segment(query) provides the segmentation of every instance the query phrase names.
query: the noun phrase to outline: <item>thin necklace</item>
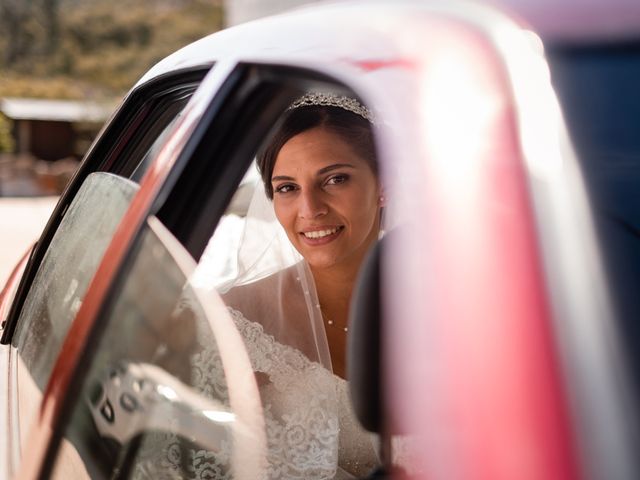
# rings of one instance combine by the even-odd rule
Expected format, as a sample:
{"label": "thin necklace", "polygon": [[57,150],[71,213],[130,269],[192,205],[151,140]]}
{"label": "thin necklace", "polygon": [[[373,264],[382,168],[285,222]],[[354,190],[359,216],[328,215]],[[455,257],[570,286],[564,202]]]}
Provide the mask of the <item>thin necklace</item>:
{"label": "thin necklace", "polygon": [[343,327],[337,327],[337,326],[333,320],[327,317],[324,313],[320,304],[316,304],[319,309],[321,313],[322,317],[326,322],[328,325],[334,328],[338,328],[342,329],[345,333],[349,331],[347,326]]}

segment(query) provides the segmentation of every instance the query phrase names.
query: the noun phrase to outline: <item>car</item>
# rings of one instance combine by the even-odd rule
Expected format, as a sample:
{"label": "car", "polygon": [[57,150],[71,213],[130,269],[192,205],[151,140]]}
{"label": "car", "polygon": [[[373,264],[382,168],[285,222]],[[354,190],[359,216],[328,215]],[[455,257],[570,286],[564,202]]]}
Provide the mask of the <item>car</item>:
{"label": "car", "polygon": [[[256,378],[244,374],[251,364],[221,296],[197,283],[213,276],[223,281],[238,271],[234,260],[256,174],[252,166],[255,155],[291,102],[307,91],[329,90],[360,99],[376,113],[378,162],[396,224],[372,252],[360,278],[349,333],[349,380],[355,413],[362,425],[380,437],[380,467],[370,478],[501,479],[630,479],[638,477],[638,326],[638,182],[639,148],[640,6],[620,0],[601,8],[593,2],[579,12],[545,2],[520,13],[469,1],[344,2],[311,6],[223,30],[181,49],[153,66],[133,87],[98,136],[59,201],[40,238],[14,270],[1,295],[0,478],[154,478],[142,461],[159,435],[175,435],[210,452],[226,452],[226,471],[212,453],[194,459],[188,476],[204,478],[263,478],[266,453],[265,431]],[[192,386],[193,342],[207,342],[216,349],[207,364],[234,403],[226,403]],[[399,470],[390,465],[397,438],[407,438],[413,454]],[[180,315],[186,289],[199,323]]]}

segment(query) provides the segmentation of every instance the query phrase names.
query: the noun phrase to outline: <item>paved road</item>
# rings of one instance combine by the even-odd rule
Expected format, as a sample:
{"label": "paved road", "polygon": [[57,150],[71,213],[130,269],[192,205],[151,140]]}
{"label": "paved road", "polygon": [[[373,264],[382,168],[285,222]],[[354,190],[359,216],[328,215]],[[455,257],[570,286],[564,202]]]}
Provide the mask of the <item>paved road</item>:
{"label": "paved road", "polygon": [[0,197],[0,289],[4,284],[15,264],[21,257],[33,242],[37,240],[59,197]]}

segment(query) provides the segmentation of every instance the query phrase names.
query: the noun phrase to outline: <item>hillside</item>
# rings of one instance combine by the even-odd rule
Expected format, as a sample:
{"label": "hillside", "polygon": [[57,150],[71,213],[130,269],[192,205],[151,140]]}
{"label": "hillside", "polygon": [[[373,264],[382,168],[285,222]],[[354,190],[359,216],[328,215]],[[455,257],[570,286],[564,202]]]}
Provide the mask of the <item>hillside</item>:
{"label": "hillside", "polygon": [[144,72],[161,58],[196,39],[220,29],[223,24],[222,0],[130,0],[123,2],[108,0],[21,0],[17,2],[0,2],[0,96],[14,96],[103,100],[117,98],[127,91]]}

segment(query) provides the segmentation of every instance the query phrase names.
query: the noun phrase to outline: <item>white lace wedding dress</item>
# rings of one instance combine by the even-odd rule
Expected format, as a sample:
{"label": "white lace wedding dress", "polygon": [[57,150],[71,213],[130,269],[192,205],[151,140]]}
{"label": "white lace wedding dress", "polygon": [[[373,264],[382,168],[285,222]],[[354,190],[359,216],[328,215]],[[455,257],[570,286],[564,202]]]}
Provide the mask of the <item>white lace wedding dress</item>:
{"label": "white lace wedding dress", "polygon": [[[228,308],[244,341],[249,358],[258,380],[266,428],[268,466],[264,479],[298,479],[303,480],[351,478],[368,474],[377,464],[377,437],[363,430],[354,415],[349,399],[347,382],[317,363],[311,361],[298,350],[278,342],[270,335],[264,332],[262,325],[246,319],[241,312]],[[230,445],[215,454],[181,445],[176,435],[163,434],[145,443],[136,466],[134,478],[183,478],[208,480],[234,478],[230,466]],[[193,356],[194,387],[209,398],[226,399],[226,389],[216,346],[201,345],[202,349]]]}

